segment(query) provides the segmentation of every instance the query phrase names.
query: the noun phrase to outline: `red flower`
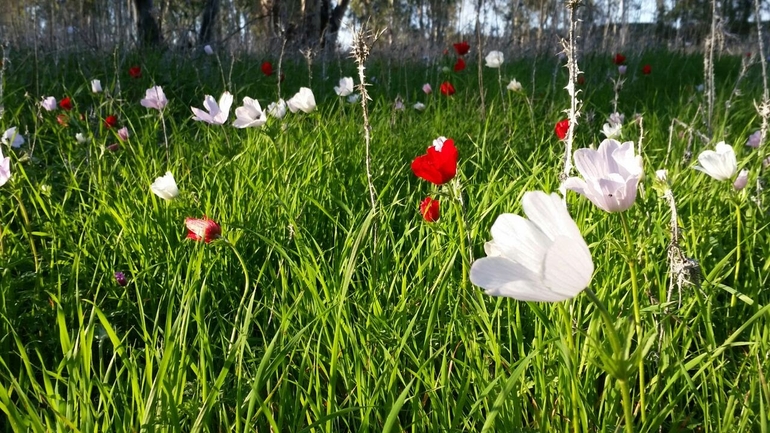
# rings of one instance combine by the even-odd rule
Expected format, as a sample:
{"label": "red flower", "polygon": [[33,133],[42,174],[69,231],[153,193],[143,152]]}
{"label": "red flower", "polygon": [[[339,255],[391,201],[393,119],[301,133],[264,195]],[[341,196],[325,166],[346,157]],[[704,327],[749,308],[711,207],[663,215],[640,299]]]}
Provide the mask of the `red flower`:
{"label": "red flower", "polygon": [[584,75],[580,74],[582,75],[578,75],[577,80],[577,84],[582,86],[583,85],[585,84],[585,79]]}
{"label": "red flower", "polygon": [[415,175],[421,178],[437,185],[441,185],[448,182],[455,177],[456,173],[458,153],[452,139],[448,139],[441,137],[433,141],[433,145],[427,148],[427,153],[416,158],[412,163],[411,168]]}
{"label": "red flower", "polygon": [[420,212],[426,222],[434,222],[438,220],[440,216],[439,200],[434,200],[430,197],[426,197],[420,204]]}
{"label": "red flower", "polygon": [[617,65],[622,65],[624,62],[625,64],[626,57],[623,55],[619,53],[617,53],[614,57],[613,62]]}
{"label": "red flower", "polygon": [[560,121],[555,125],[555,132],[557,136],[560,140],[564,140],[567,135],[569,127],[569,119],[564,119]]}
{"label": "red flower", "polygon": [[272,64],[268,61],[264,61],[261,66],[261,70],[265,76],[271,76],[273,73],[273,68]]}
{"label": "red flower", "polygon": [[72,102],[70,97],[64,97],[59,103],[60,108],[64,109],[64,110],[68,111],[72,110],[73,106]]}
{"label": "red flower", "polygon": [[63,114],[59,114],[57,117],[57,122],[61,125],[67,128],[69,119],[67,115]]}
{"label": "red flower", "polygon": [[440,85],[440,89],[441,93],[447,96],[452,96],[455,92],[455,88],[450,82],[446,81]]}
{"label": "red flower", "polygon": [[221,233],[221,226],[214,221],[204,216],[204,219],[190,218],[185,218],[185,224],[188,230],[187,238],[208,243],[220,237]]}
{"label": "red flower", "polygon": [[651,74],[652,70],[650,65],[649,64],[645,64],[642,69],[642,73],[645,75],[647,75]]}
{"label": "red flower", "polygon": [[129,68],[129,74],[132,78],[136,79],[140,78],[142,74],[141,67],[139,66],[133,66]]}
{"label": "red flower", "polygon": [[118,120],[117,116],[115,115],[110,115],[105,118],[104,124],[107,129],[117,126]]}
{"label": "red flower", "polygon": [[469,51],[470,47],[467,41],[461,41],[463,42],[453,44],[454,48],[458,55],[462,56],[463,55],[467,54]]}
{"label": "red flower", "polygon": [[455,72],[459,72],[465,69],[466,67],[465,61],[461,58],[458,58],[457,61],[454,66],[454,70]]}

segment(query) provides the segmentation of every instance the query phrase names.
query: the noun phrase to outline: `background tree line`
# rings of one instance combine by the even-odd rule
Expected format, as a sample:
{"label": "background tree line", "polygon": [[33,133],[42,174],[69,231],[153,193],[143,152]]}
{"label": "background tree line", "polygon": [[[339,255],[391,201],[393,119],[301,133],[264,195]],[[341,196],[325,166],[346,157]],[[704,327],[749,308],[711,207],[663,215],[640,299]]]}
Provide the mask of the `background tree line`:
{"label": "background tree line", "polygon": [[[124,0],[4,0],[0,23],[0,39],[15,46],[43,46],[52,49],[81,48],[105,50],[118,46],[156,46],[172,48],[190,48],[210,44],[228,49],[250,52],[273,52],[286,42],[291,47],[336,47],[344,25],[359,25],[365,21],[376,28],[387,28],[386,36],[388,43],[412,48],[417,51],[443,46],[459,38],[473,39],[478,27],[488,40],[494,40],[499,49],[539,51],[546,47],[553,47],[553,38],[563,35],[568,16],[565,0]],[[696,45],[709,30],[712,9],[710,0],[656,0],[652,9],[646,0],[584,0],[580,12],[583,49],[612,49],[622,47],[631,39],[638,45],[643,37],[645,47],[655,44],[687,46]],[[716,3],[721,31],[730,38],[743,39],[754,36],[754,0],[726,0]],[[638,24],[645,3],[654,23]],[[762,1],[766,13],[770,13],[770,2]]]}

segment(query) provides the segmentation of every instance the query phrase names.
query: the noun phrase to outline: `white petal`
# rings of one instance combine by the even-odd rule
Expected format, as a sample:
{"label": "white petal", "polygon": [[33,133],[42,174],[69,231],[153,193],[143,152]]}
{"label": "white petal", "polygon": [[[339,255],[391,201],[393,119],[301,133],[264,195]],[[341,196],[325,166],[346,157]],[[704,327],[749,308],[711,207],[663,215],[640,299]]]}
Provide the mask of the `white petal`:
{"label": "white petal", "polygon": [[544,285],[550,290],[566,299],[572,298],[588,286],[594,270],[594,266],[587,245],[582,238],[577,239],[562,236],[557,238],[547,252],[544,264]]}
{"label": "white petal", "polygon": [[532,222],[518,215],[512,214],[501,214],[496,220],[491,229],[496,248],[502,256],[522,265],[537,275],[541,274],[542,263],[547,249],[551,242]]}
{"label": "white petal", "polygon": [[563,297],[547,289],[531,271],[521,265],[503,257],[489,257],[476,260],[471,267],[470,274],[470,279],[472,283],[485,289],[485,293],[492,296],[503,296],[525,301],[542,301],[555,302],[563,299]]}
{"label": "white petal", "polygon": [[577,239],[582,239],[582,236],[574,221],[569,214],[560,197],[555,192],[549,195],[541,191],[531,191],[524,194],[522,201],[522,205],[525,213],[532,223],[536,225],[540,231],[551,240],[555,239],[560,236],[564,236]]}

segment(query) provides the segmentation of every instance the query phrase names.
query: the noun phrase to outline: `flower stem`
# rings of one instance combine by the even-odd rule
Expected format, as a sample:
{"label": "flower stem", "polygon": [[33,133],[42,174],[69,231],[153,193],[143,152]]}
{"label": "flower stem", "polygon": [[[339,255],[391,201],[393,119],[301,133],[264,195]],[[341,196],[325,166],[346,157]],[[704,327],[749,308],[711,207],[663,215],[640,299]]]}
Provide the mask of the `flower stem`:
{"label": "flower stem", "polygon": [[[636,254],[633,239],[630,233],[629,225],[624,213],[620,213],[623,227],[627,243],[627,263],[629,268],[632,287],[632,291],[634,318],[634,325],[638,343],[642,338],[642,332],[640,315],[639,292],[637,277],[636,262]],[[639,382],[640,410],[643,423],[646,419],[645,406],[645,386],[644,361],[643,356],[639,356],[638,368],[639,372]]]}
{"label": "flower stem", "polygon": [[39,272],[39,262],[36,248],[32,234],[31,225],[27,211],[19,195],[13,194],[17,201],[19,205],[19,209],[21,212],[22,217],[24,221],[24,231],[26,232],[29,242],[34,261],[35,273],[38,274]]}
{"label": "flower stem", "polygon": [[[614,354],[618,356],[622,357],[624,352],[618,335],[612,319],[604,305],[590,288],[586,288],[584,291],[595,305],[599,311],[605,323],[606,330],[609,330],[608,335]],[[625,429],[626,433],[634,433],[633,412],[633,407],[626,375],[626,371],[624,367],[622,378],[616,378],[621,392],[622,401],[625,423]]]}
{"label": "flower stem", "polygon": [[457,183],[453,183],[450,188],[450,196],[457,220],[458,230],[459,228],[460,251],[462,266],[462,285],[464,289],[467,285],[471,258],[471,253],[466,244],[466,228],[463,208],[462,193],[459,182],[458,180]]}
{"label": "flower stem", "polygon": [[742,230],[741,229],[741,211],[740,204],[737,200],[735,203],[736,213],[735,211],[736,223],[736,260],[733,284],[735,290],[732,295],[730,305],[730,307],[735,307],[737,302],[737,298],[736,294],[738,289],[737,284],[739,280],[739,276],[741,256],[741,251],[740,247]]}

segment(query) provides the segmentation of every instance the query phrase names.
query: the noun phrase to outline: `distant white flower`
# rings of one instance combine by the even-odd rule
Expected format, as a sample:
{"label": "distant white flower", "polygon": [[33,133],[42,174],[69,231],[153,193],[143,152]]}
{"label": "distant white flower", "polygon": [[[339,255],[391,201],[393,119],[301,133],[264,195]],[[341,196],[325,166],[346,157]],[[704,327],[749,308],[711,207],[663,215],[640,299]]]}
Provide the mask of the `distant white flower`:
{"label": "distant white flower", "polygon": [[511,91],[517,92],[522,90],[522,86],[520,82],[513,78],[507,86],[507,89]]}
{"label": "distant white flower", "polygon": [[425,83],[422,87],[423,92],[426,94],[431,94],[432,92],[432,88],[430,84],[429,83]]}
{"label": "distant white flower", "polygon": [[492,68],[499,68],[503,64],[504,60],[504,56],[502,52],[498,51],[492,51],[485,57],[486,66]]}
{"label": "distant white flower", "polygon": [[701,92],[703,92],[704,88],[704,85],[702,84],[700,84],[695,86],[696,91]]}
{"label": "distant white flower", "polygon": [[141,99],[140,102],[141,105],[147,108],[151,108],[156,109],[160,111],[167,105],[168,101],[164,92],[161,86],[155,86],[146,90],[145,98]]}
{"label": "distant white flower", "polygon": [[739,191],[745,188],[748,182],[748,177],[749,171],[746,169],[742,169],[739,173],[734,182],[733,185],[736,191]]}
{"label": "distant white flower", "polygon": [[667,182],[667,170],[665,169],[658,169],[660,170],[656,170],[656,177],[658,181],[663,182]]}
{"label": "distant white flower", "polygon": [[204,52],[208,55],[212,55],[215,53],[210,45],[205,45],[203,49],[204,49]]}
{"label": "distant white flower", "polygon": [[48,97],[44,97],[42,101],[41,102],[41,106],[47,111],[53,111],[57,109],[57,102],[55,98],[56,97],[50,96]]}
{"label": "distant white flower", "polygon": [[353,92],[354,88],[354,83],[352,77],[344,77],[339,80],[339,86],[334,86],[334,90],[338,96],[344,97],[349,95]]}
{"label": "distant white flower", "polygon": [[316,102],[312,90],[306,87],[301,87],[299,92],[286,102],[289,109],[292,113],[294,113],[301,111],[308,113],[312,112],[316,107]]}
{"label": "distant white flower", "polygon": [[753,148],[757,148],[760,146],[761,142],[761,132],[759,129],[749,136],[746,145]]}
{"label": "distant white flower", "polygon": [[736,156],[731,146],[722,141],[716,144],[716,151],[710,150],[706,150],[700,153],[698,157],[699,166],[695,166],[694,168],[707,174],[713,178],[720,181],[729,180],[733,178],[737,171],[737,165]]}
{"label": "distant white flower", "polygon": [[9,145],[14,148],[18,148],[25,143],[25,139],[21,134],[16,132],[17,127],[12,127],[7,129],[2,136],[2,144]]}
{"label": "distant white flower", "polygon": [[624,122],[624,115],[620,113],[616,112],[615,112],[610,115],[608,120],[611,125],[622,125]]}
{"label": "distant white flower", "polygon": [[243,97],[243,106],[236,108],[235,112],[236,118],[232,125],[238,128],[255,127],[262,127],[267,121],[266,113],[262,110],[258,101],[249,97]]}
{"label": "distant white flower", "polygon": [[440,69],[442,73],[446,74],[450,73],[451,69],[447,66],[444,66],[440,68]]}
{"label": "distant white flower", "polygon": [[120,140],[123,141],[127,141],[129,137],[129,132],[126,126],[117,131],[117,134]]}
{"label": "distant white flower", "polygon": [[618,67],[618,71],[619,75],[623,75],[625,74],[627,70],[627,66],[625,65],[619,65]]}
{"label": "distant white flower", "polygon": [[421,111],[425,110],[426,107],[425,104],[421,103],[422,102],[418,102],[414,104],[413,108],[416,110]]}
{"label": "distant white flower", "polygon": [[283,99],[279,99],[279,101],[275,102],[269,104],[267,111],[270,116],[280,119],[284,117],[286,113],[287,109],[286,103]]}
{"label": "distant white flower", "polygon": [[179,191],[173,175],[170,171],[167,171],[164,176],[156,178],[151,187],[152,192],[159,197],[165,200],[171,200],[177,197],[179,193]]}
{"label": "distant white flower", "polygon": [[512,214],[501,214],[491,228],[493,240],[484,244],[487,257],[475,260],[470,270],[470,281],[483,288],[488,295],[509,297],[523,301],[559,302],[574,297],[587,287],[592,277],[594,266],[589,249],[578,228],[558,195],[554,193],[549,195],[541,191],[531,191],[524,194],[521,204],[528,219]]}
{"label": "distant white flower", "polygon": [[394,109],[399,111],[403,111],[405,108],[403,101],[399,98],[396,99],[394,105]]}
{"label": "distant white flower", "polygon": [[619,136],[622,129],[622,124],[618,124],[604,123],[603,126],[602,133],[609,139],[616,138]]}
{"label": "distant white flower", "polygon": [[355,93],[348,95],[347,100],[350,103],[357,103],[360,99],[360,94],[356,93]]}
{"label": "distant white flower", "polygon": [[2,148],[0,148],[0,186],[4,185],[11,178],[10,163],[10,157],[4,157],[2,152]]}
{"label": "distant white flower", "polygon": [[102,92],[102,88],[100,80],[96,79],[95,79],[91,81],[91,89],[93,93],[100,93]]}
{"label": "distant white flower", "polygon": [[233,100],[233,95],[226,91],[221,96],[218,102],[210,95],[205,95],[204,102],[204,108],[208,111],[204,111],[198,108],[191,107],[191,109],[194,114],[193,120],[202,121],[211,124],[222,125],[227,121]]}
{"label": "distant white flower", "polygon": [[88,142],[89,141],[87,137],[82,133],[76,133],[75,137],[77,142],[80,144],[84,144]]}

